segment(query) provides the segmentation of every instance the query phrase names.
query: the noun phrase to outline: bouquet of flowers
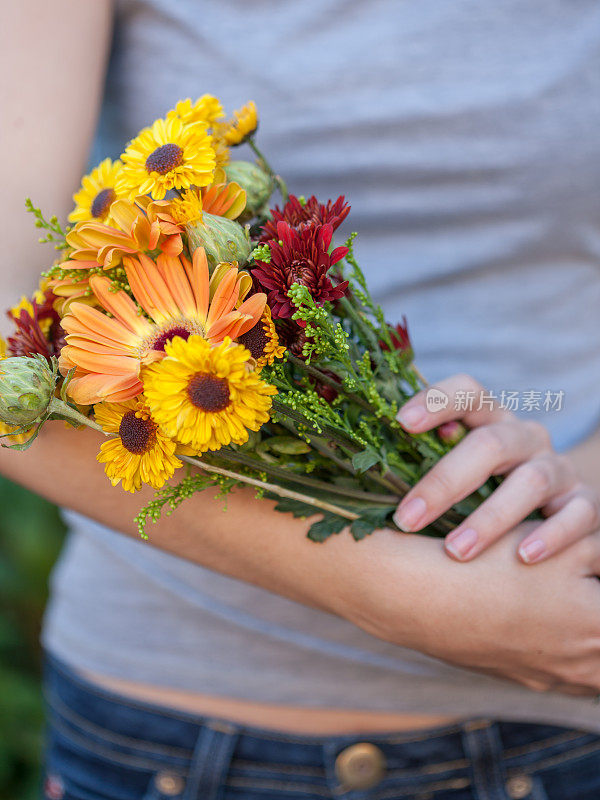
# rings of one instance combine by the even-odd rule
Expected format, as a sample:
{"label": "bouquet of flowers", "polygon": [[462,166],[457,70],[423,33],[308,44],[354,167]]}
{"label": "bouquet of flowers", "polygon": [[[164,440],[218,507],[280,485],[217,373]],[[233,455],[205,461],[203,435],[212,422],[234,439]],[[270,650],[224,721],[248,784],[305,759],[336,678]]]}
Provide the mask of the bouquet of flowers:
{"label": "bouquet of flowers", "polygon": [[[223,497],[238,485],[250,485],[262,496],[277,500],[277,510],[315,519],[308,536],[319,542],[348,526],[355,540],[393,523],[392,515],[401,497],[465,432],[459,423],[423,435],[408,435],[395,419],[399,406],[426,385],[415,366],[406,321],[392,326],[374,302],[353,252],[354,233],[342,245],[332,246],[333,236],[351,211],[343,196],[326,202],[292,195],[256,145],[258,118],[254,103],[248,103],[226,122],[220,100],[207,94],[195,101],[184,100],[128,143],[118,161],[106,159],[84,178],[66,229],[26,201],[45,242],[53,243],[59,257],[42,274],[39,290],[8,312],[15,325],[0,362],[0,432],[14,449],[28,448],[47,419],[62,419],[76,426],[88,425],[104,435],[98,456],[111,483],[133,493],[147,483],[157,493],[136,518],[143,536],[146,524],[207,487],[218,487]],[[490,493],[491,483],[461,502],[426,531],[443,536]],[[246,142],[256,161],[231,160],[230,149]],[[277,190],[281,205],[271,204]]]}

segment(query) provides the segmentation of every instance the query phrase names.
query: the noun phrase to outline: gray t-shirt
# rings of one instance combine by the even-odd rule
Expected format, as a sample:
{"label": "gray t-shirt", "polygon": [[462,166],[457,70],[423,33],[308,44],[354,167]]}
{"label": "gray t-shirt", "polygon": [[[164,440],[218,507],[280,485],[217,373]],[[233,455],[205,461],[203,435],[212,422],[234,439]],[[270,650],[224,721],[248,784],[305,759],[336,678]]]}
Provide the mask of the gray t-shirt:
{"label": "gray t-shirt", "polygon": [[[124,142],[182,97],[214,92],[230,110],[253,98],[261,113],[260,143],[295,192],[326,199],[345,192],[353,207],[344,231],[358,230],[358,252],[369,281],[391,321],[407,313],[420,368],[432,381],[458,371],[469,371],[496,392],[517,392],[523,414],[545,421],[561,449],[590,434],[599,421],[600,308],[600,6],[596,0],[418,0],[202,0],[126,0],[117,6],[116,33],[94,160],[119,153]],[[298,705],[510,717],[600,728],[600,709],[586,700],[533,693],[504,682],[466,672],[375,639],[346,622],[170,556],[69,514],[73,531],[53,578],[53,596],[46,616],[44,642],[51,651],[75,666],[114,676],[212,694]],[[547,391],[560,398],[561,409],[543,409]]]}

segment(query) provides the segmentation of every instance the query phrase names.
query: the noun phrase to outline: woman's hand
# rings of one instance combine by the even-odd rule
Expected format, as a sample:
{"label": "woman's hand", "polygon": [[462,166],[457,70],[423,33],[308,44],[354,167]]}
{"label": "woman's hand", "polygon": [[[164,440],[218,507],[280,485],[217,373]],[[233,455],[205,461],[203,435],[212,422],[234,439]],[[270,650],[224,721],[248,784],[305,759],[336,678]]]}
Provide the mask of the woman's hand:
{"label": "woman's hand", "polygon": [[[430,537],[406,535],[393,537],[397,543],[397,557],[379,569],[379,585],[388,586],[400,561],[411,566],[398,586],[396,597],[378,635],[453,664],[502,678],[508,678],[537,691],[556,691],[567,694],[596,695],[600,692],[600,582],[596,577],[600,567],[600,534],[589,535],[555,557],[531,570],[515,558],[515,545],[532,529],[529,521],[501,539],[478,558],[468,564],[459,564],[445,557],[440,541]],[[391,532],[383,531],[375,536],[392,536]]]}
{"label": "woman's hand", "polygon": [[[399,423],[410,433],[422,433],[454,420],[462,420],[470,430],[462,441],[433,467],[402,500],[395,515],[396,524],[404,531],[417,532],[481,486],[492,475],[507,475],[498,489],[445,538],[447,553],[461,561],[472,559],[521,522],[535,509],[540,508],[546,519],[535,527],[518,546],[519,557],[526,563],[538,562],[562,550],[596,529],[600,523],[600,499],[595,491],[580,481],[569,458],[553,451],[547,431],[540,423],[518,419],[510,412],[488,402],[480,403],[478,398],[486,397],[483,387],[469,376],[457,375],[431,387],[444,393],[449,400],[442,410],[429,411],[426,404],[426,389],[405,404],[398,414]],[[456,410],[459,395],[476,398],[472,408],[461,412]]]}

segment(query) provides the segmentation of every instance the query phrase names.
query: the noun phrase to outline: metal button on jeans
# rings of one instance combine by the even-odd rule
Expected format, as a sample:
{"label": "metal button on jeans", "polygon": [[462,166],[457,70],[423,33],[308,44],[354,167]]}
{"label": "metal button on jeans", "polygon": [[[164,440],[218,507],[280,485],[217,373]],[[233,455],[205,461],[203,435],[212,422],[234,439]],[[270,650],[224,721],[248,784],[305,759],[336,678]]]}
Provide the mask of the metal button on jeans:
{"label": "metal button on jeans", "polygon": [[167,772],[160,772],[155,777],[155,784],[160,793],[169,797],[173,797],[179,794],[183,791],[185,783],[181,776]]}
{"label": "metal button on jeans", "polygon": [[513,800],[523,800],[529,796],[533,788],[533,781],[528,775],[519,775],[511,778],[507,781],[505,786],[508,796]]}
{"label": "metal button on jeans", "polygon": [[345,749],[337,756],[335,764],[335,773],[345,790],[358,789],[368,789],[379,783],[384,776],[386,765],[385,758],[381,750],[371,743],[358,743]]}

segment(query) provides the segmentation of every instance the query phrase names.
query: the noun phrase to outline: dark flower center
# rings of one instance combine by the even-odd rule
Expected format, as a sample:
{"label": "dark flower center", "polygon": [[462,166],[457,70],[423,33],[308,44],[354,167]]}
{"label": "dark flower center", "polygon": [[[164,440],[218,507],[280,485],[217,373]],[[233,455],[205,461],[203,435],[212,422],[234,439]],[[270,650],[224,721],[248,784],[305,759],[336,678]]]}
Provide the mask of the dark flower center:
{"label": "dark flower center", "polygon": [[174,338],[178,336],[187,341],[190,335],[190,332],[182,326],[175,326],[167,331],[163,332],[152,345],[152,349],[156,351],[165,351],[165,345]]}
{"label": "dark flower center", "polygon": [[295,356],[299,358],[304,358],[302,351],[307,339],[303,328],[298,325],[294,320],[285,320],[278,328],[277,332],[280,342]]}
{"label": "dark flower center", "polygon": [[130,452],[137,455],[142,455],[150,449],[153,445],[155,440],[156,426],[152,420],[138,417],[135,411],[129,411],[122,417],[119,429],[119,436],[124,447]]}
{"label": "dark flower center", "polygon": [[311,279],[311,272],[310,265],[305,261],[294,260],[289,266],[287,272],[288,283],[290,287],[295,283],[303,285],[310,285]]}
{"label": "dark flower center", "polygon": [[252,329],[238,337],[237,341],[249,350],[252,357],[257,360],[263,356],[270,340],[261,321],[252,328]]}
{"label": "dark flower center", "polygon": [[187,388],[187,392],[191,403],[196,407],[206,412],[217,412],[222,411],[229,405],[230,399],[230,392],[228,383],[225,379],[206,373],[196,373],[189,382]]}
{"label": "dark flower center", "polygon": [[113,201],[115,200],[116,196],[115,190],[109,187],[98,192],[93,201],[91,207],[91,213],[94,218],[101,218],[105,217]]}
{"label": "dark flower center", "polygon": [[155,171],[164,175],[181,164],[183,160],[183,151],[177,144],[167,143],[154,150],[148,157],[145,163],[145,166],[148,173]]}

